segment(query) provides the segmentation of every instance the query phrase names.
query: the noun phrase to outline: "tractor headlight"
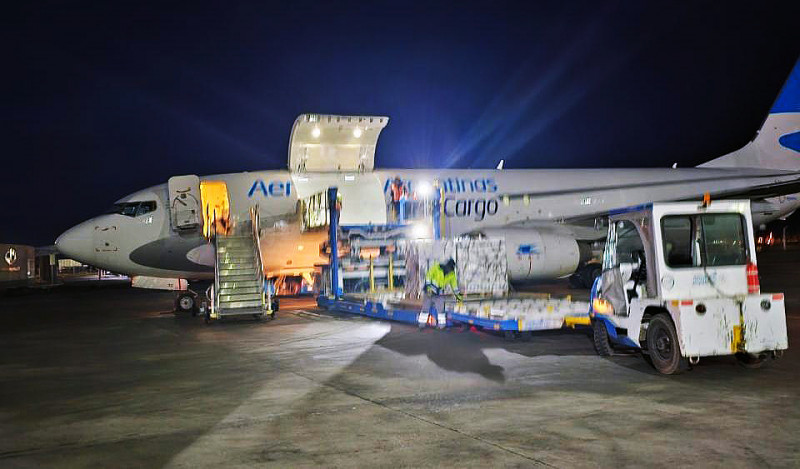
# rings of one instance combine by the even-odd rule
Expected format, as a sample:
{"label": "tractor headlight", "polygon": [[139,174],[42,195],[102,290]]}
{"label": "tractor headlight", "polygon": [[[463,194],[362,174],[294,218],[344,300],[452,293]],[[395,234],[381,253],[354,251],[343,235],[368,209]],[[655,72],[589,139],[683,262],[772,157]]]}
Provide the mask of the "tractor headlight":
{"label": "tractor headlight", "polygon": [[592,303],[592,308],[595,314],[599,314],[606,315],[610,315],[614,313],[614,309],[612,304],[608,301],[602,298],[595,298]]}

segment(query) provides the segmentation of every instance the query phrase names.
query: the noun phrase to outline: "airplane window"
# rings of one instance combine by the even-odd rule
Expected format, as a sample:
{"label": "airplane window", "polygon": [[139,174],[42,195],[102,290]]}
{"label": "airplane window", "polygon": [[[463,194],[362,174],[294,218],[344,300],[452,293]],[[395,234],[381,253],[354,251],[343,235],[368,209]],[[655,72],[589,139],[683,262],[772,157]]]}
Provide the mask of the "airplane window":
{"label": "airplane window", "polygon": [[135,216],[138,216],[155,211],[156,207],[156,201],[142,201],[139,205]]}
{"label": "airplane window", "polygon": [[149,201],[139,202],[127,202],[115,204],[111,209],[106,212],[108,214],[119,214],[124,216],[133,217],[139,216],[156,210],[156,201]]}
{"label": "airplane window", "polygon": [[136,211],[138,206],[138,203],[127,203],[123,204],[120,205],[122,205],[120,213],[121,214],[125,216],[129,216],[131,217],[135,216]]}

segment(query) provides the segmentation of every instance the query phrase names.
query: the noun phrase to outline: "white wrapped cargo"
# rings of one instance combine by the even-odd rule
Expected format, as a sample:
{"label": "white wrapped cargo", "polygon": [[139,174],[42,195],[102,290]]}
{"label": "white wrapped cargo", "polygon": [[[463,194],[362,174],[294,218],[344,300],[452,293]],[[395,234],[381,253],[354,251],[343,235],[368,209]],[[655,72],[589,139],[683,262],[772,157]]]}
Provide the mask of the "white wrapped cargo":
{"label": "white wrapped cargo", "polygon": [[489,294],[497,296],[505,295],[508,291],[507,262],[505,252],[505,243],[503,239],[481,239],[460,238],[431,241],[426,240],[409,242],[405,244],[407,273],[406,284],[406,293],[408,298],[419,298],[427,271],[432,266],[452,258],[456,263],[456,270],[460,291],[466,294]]}

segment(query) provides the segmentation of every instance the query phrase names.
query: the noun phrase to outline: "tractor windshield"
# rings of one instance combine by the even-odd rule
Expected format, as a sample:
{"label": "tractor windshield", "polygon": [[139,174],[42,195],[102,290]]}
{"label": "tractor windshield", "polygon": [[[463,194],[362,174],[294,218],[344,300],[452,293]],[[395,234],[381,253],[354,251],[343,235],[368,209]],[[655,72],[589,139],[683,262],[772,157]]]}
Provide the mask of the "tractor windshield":
{"label": "tractor windshield", "polygon": [[744,217],[737,213],[708,213],[700,215],[683,215],[667,216],[662,219],[663,247],[665,260],[669,267],[676,268],[705,266],[709,267],[720,266],[745,265],[748,259],[747,242],[745,238]]}

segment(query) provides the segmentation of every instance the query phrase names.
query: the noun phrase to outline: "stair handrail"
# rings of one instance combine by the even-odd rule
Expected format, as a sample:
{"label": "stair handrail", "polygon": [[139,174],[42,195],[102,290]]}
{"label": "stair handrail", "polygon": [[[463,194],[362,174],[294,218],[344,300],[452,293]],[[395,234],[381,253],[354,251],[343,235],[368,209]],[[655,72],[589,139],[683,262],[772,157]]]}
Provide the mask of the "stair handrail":
{"label": "stair handrail", "polygon": [[256,277],[261,295],[262,308],[266,307],[266,302],[264,292],[264,276],[261,253],[262,254],[260,239],[260,220],[259,205],[257,204],[250,208],[250,214],[255,252],[257,270]]}
{"label": "stair handrail", "polygon": [[214,249],[214,287],[212,291],[211,306],[211,314],[215,313],[219,308],[219,289],[220,283],[219,278],[219,255],[217,242],[216,223],[216,209],[213,212],[214,217],[210,227],[210,240]]}

